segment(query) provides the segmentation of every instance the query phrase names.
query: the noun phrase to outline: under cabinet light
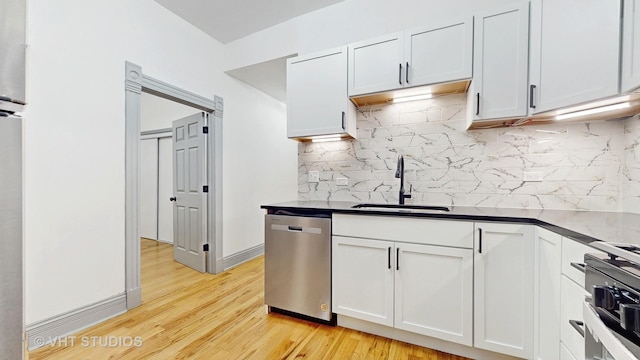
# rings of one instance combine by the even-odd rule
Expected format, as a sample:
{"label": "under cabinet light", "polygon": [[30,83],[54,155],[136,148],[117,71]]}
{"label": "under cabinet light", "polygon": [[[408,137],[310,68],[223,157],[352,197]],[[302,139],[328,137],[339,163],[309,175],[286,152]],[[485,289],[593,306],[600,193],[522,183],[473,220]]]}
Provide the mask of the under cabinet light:
{"label": "under cabinet light", "polygon": [[333,136],[316,137],[312,138],[312,142],[316,143],[317,142],[326,142],[337,141],[341,140],[341,136],[339,135],[331,135]]}
{"label": "under cabinet light", "polygon": [[554,118],[557,120],[563,120],[581,116],[585,116],[609,111],[618,110],[630,107],[630,105],[627,101],[626,103],[622,103],[605,106],[596,108],[578,111],[560,115],[558,115]]}
{"label": "under cabinet light", "polygon": [[412,96],[408,96],[393,98],[392,102],[395,103],[406,102],[410,101],[423,100],[432,98],[432,94],[431,93],[427,93],[427,94],[416,95]]}

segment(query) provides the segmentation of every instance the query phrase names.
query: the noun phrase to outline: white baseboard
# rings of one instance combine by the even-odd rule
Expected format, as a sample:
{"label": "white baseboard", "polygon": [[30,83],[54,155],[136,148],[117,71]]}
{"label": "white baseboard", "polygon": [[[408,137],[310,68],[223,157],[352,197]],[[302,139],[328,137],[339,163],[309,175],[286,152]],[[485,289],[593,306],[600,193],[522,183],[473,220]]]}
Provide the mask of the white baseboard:
{"label": "white baseboard", "polygon": [[255,246],[237,253],[223,258],[223,266],[224,270],[226,270],[236,266],[242,263],[264,254],[264,243],[259,245]]}
{"label": "white baseboard", "polygon": [[54,317],[31,324],[26,326],[28,349],[32,350],[51,343],[57,339],[74,333],[110,318],[121,314],[127,311],[126,298],[126,294],[123,293],[99,302],[77,309],[62,314]]}

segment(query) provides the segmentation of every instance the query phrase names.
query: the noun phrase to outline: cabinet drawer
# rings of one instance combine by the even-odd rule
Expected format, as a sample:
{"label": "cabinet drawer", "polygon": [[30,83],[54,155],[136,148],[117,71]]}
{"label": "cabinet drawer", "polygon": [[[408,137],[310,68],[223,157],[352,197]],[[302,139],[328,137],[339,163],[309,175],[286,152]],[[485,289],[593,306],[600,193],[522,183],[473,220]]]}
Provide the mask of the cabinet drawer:
{"label": "cabinet drawer", "polygon": [[467,248],[473,248],[473,222],[404,217],[333,214],[332,231],[333,235],[396,241],[433,245]]}
{"label": "cabinet drawer", "polygon": [[569,351],[563,343],[561,343],[560,346],[560,360],[577,360],[573,354]]}
{"label": "cabinet drawer", "polygon": [[575,359],[585,359],[584,339],[570,323],[571,320],[583,321],[582,304],[587,293],[582,286],[578,285],[566,276],[562,274],[561,285],[561,310],[560,317],[561,321],[560,330],[561,341]]}
{"label": "cabinet drawer", "polygon": [[581,271],[572,266],[571,263],[575,263],[584,264],[584,253],[590,253],[603,254],[602,252],[589,246],[574,240],[563,237],[562,240],[562,252],[561,256],[562,260],[562,273],[575,282],[584,288],[584,272]]}

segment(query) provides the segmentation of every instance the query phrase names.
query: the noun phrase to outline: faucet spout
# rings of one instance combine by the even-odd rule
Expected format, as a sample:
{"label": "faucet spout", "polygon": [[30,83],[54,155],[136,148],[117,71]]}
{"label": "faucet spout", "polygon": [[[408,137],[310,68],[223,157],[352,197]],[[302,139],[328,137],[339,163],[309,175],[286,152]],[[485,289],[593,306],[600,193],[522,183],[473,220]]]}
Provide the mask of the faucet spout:
{"label": "faucet spout", "polygon": [[400,179],[399,200],[399,204],[402,205],[405,203],[405,199],[407,198],[411,198],[411,193],[405,194],[404,183],[404,160],[402,155],[399,155],[397,163],[397,167],[395,175],[395,177]]}

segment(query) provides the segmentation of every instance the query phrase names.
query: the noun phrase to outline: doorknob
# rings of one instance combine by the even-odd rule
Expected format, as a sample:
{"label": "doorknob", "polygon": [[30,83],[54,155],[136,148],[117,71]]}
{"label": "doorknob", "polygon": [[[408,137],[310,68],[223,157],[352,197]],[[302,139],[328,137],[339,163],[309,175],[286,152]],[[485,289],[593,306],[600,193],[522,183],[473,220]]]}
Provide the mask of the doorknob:
{"label": "doorknob", "polygon": [[176,201],[177,200],[175,196],[174,197],[170,197],[170,199],[168,200],[172,201]]}

